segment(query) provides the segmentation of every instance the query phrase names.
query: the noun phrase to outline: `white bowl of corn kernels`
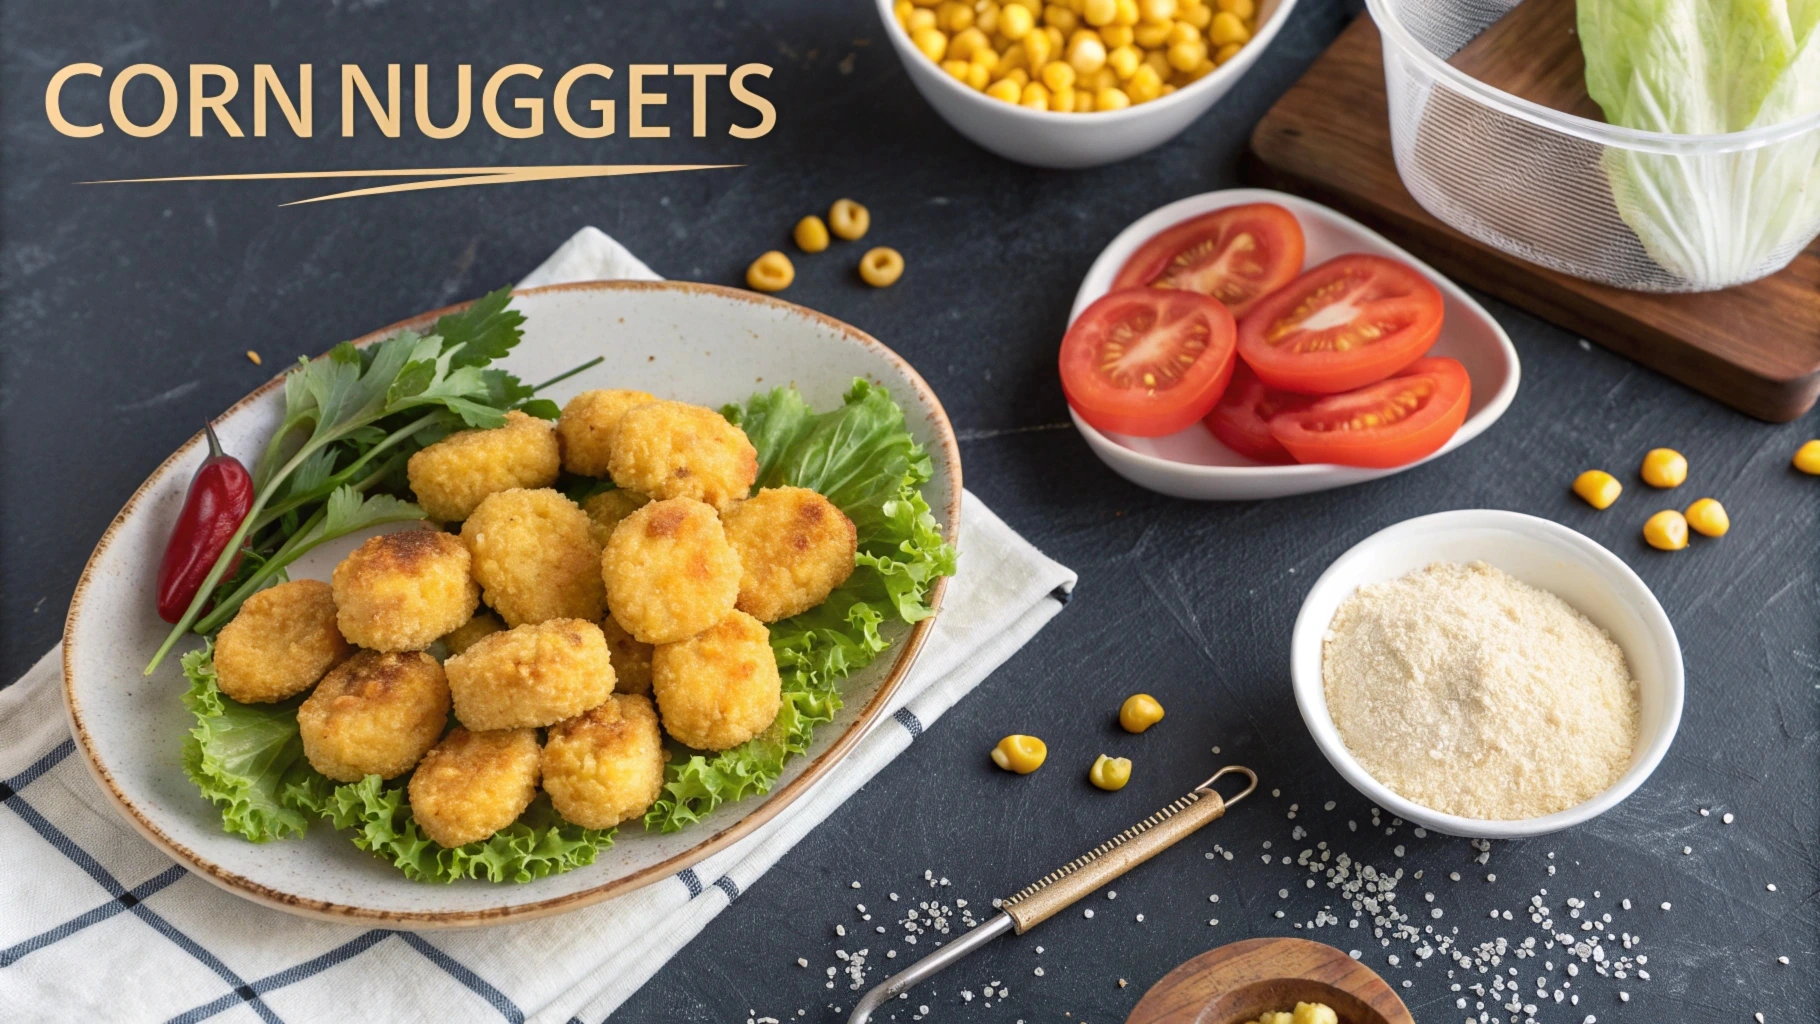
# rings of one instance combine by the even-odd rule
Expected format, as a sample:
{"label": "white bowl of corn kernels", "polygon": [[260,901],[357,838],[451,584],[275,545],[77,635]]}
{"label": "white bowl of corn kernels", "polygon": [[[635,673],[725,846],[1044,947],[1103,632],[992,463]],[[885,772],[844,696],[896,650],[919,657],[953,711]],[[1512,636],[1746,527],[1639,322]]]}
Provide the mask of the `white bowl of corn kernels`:
{"label": "white bowl of corn kernels", "polygon": [[1222,97],[1259,57],[1290,14],[1297,0],[1008,0],[877,0],[881,20],[915,87],[948,123],[976,144],[1011,160],[1042,167],[1073,168],[1096,166],[1132,157],[1174,137]]}

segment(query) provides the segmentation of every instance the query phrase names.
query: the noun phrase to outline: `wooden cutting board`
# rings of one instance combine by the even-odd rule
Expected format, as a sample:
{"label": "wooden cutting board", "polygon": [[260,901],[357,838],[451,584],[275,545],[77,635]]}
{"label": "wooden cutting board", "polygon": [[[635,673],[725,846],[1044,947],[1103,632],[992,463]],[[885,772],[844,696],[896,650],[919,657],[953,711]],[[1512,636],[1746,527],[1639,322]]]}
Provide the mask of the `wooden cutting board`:
{"label": "wooden cutting board", "polygon": [[[1447,274],[1641,363],[1754,417],[1779,423],[1800,417],[1820,398],[1820,243],[1811,246],[1783,271],[1762,280],[1720,292],[1672,295],[1631,292],[1583,281],[1519,260],[1447,227],[1420,207],[1400,182],[1392,157],[1380,37],[1369,16],[1360,16],[1262,119],[1252,134],[1247,174],[1256,182],[1324,201],[1365,221]],[[1453,58],[1477,77],[1556,108],[1597,117],[1597,106],[1584,98],[1577,44],[1560,12],[1572,0],[1527,0]]]}

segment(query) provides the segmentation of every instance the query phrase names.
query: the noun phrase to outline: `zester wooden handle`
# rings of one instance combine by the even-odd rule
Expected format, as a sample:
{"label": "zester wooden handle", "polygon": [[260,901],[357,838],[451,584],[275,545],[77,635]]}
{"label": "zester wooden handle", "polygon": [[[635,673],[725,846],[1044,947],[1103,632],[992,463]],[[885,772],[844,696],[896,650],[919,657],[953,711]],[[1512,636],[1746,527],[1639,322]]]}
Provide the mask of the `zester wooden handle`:
{"label": "zester wooden handle", "polygon": [[1064,868],[1049,880],[1037,884],[1034,891],[1005,902],[1001,908],[1014,922],[1016,933],[1021,935],[1095,890],[1149,859],[1225,813],[1226,803],[1217,792],[1207,789],[1194,792],[1192,802],[1166,819],[1072,870]]}

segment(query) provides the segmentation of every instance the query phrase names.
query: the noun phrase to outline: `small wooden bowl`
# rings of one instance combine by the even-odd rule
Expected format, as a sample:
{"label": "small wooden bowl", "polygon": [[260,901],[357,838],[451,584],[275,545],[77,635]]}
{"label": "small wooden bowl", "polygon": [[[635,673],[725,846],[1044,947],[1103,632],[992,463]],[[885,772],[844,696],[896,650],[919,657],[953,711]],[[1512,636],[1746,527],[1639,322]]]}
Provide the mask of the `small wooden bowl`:
{"label": "small wooden bowl", "polygon": [[1245,1024],[1264,1012],[1292,1010],[1296,1002],[1321,1002],[1335,1010],[1342,1024],[1414,1024],[1413,1017],[1391,987],[1374,972],[1342,951],[1324,944],[1296,938],[1249,939],[1219,947],[1187,961],[1162,978],[1144,995],[1127,1020],[1127,1024]]}

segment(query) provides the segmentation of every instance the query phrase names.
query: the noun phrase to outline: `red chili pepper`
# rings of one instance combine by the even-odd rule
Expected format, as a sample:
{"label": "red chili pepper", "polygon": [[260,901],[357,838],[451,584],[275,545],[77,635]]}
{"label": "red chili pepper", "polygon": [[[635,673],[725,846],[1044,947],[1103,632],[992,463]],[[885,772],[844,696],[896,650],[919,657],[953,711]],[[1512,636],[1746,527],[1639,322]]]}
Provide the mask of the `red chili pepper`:
{"label": "red chili pepper", "polygon": [[[167,622],[178,623],[251,507],[254,489],[250,474],[240,461],[224,453],[210,423],[205,427],[210,453],[195,475],[166,549],[157,578],[157,603],[160,616]],[[237,553],[222,579],[231,578],[241,558]]]}

